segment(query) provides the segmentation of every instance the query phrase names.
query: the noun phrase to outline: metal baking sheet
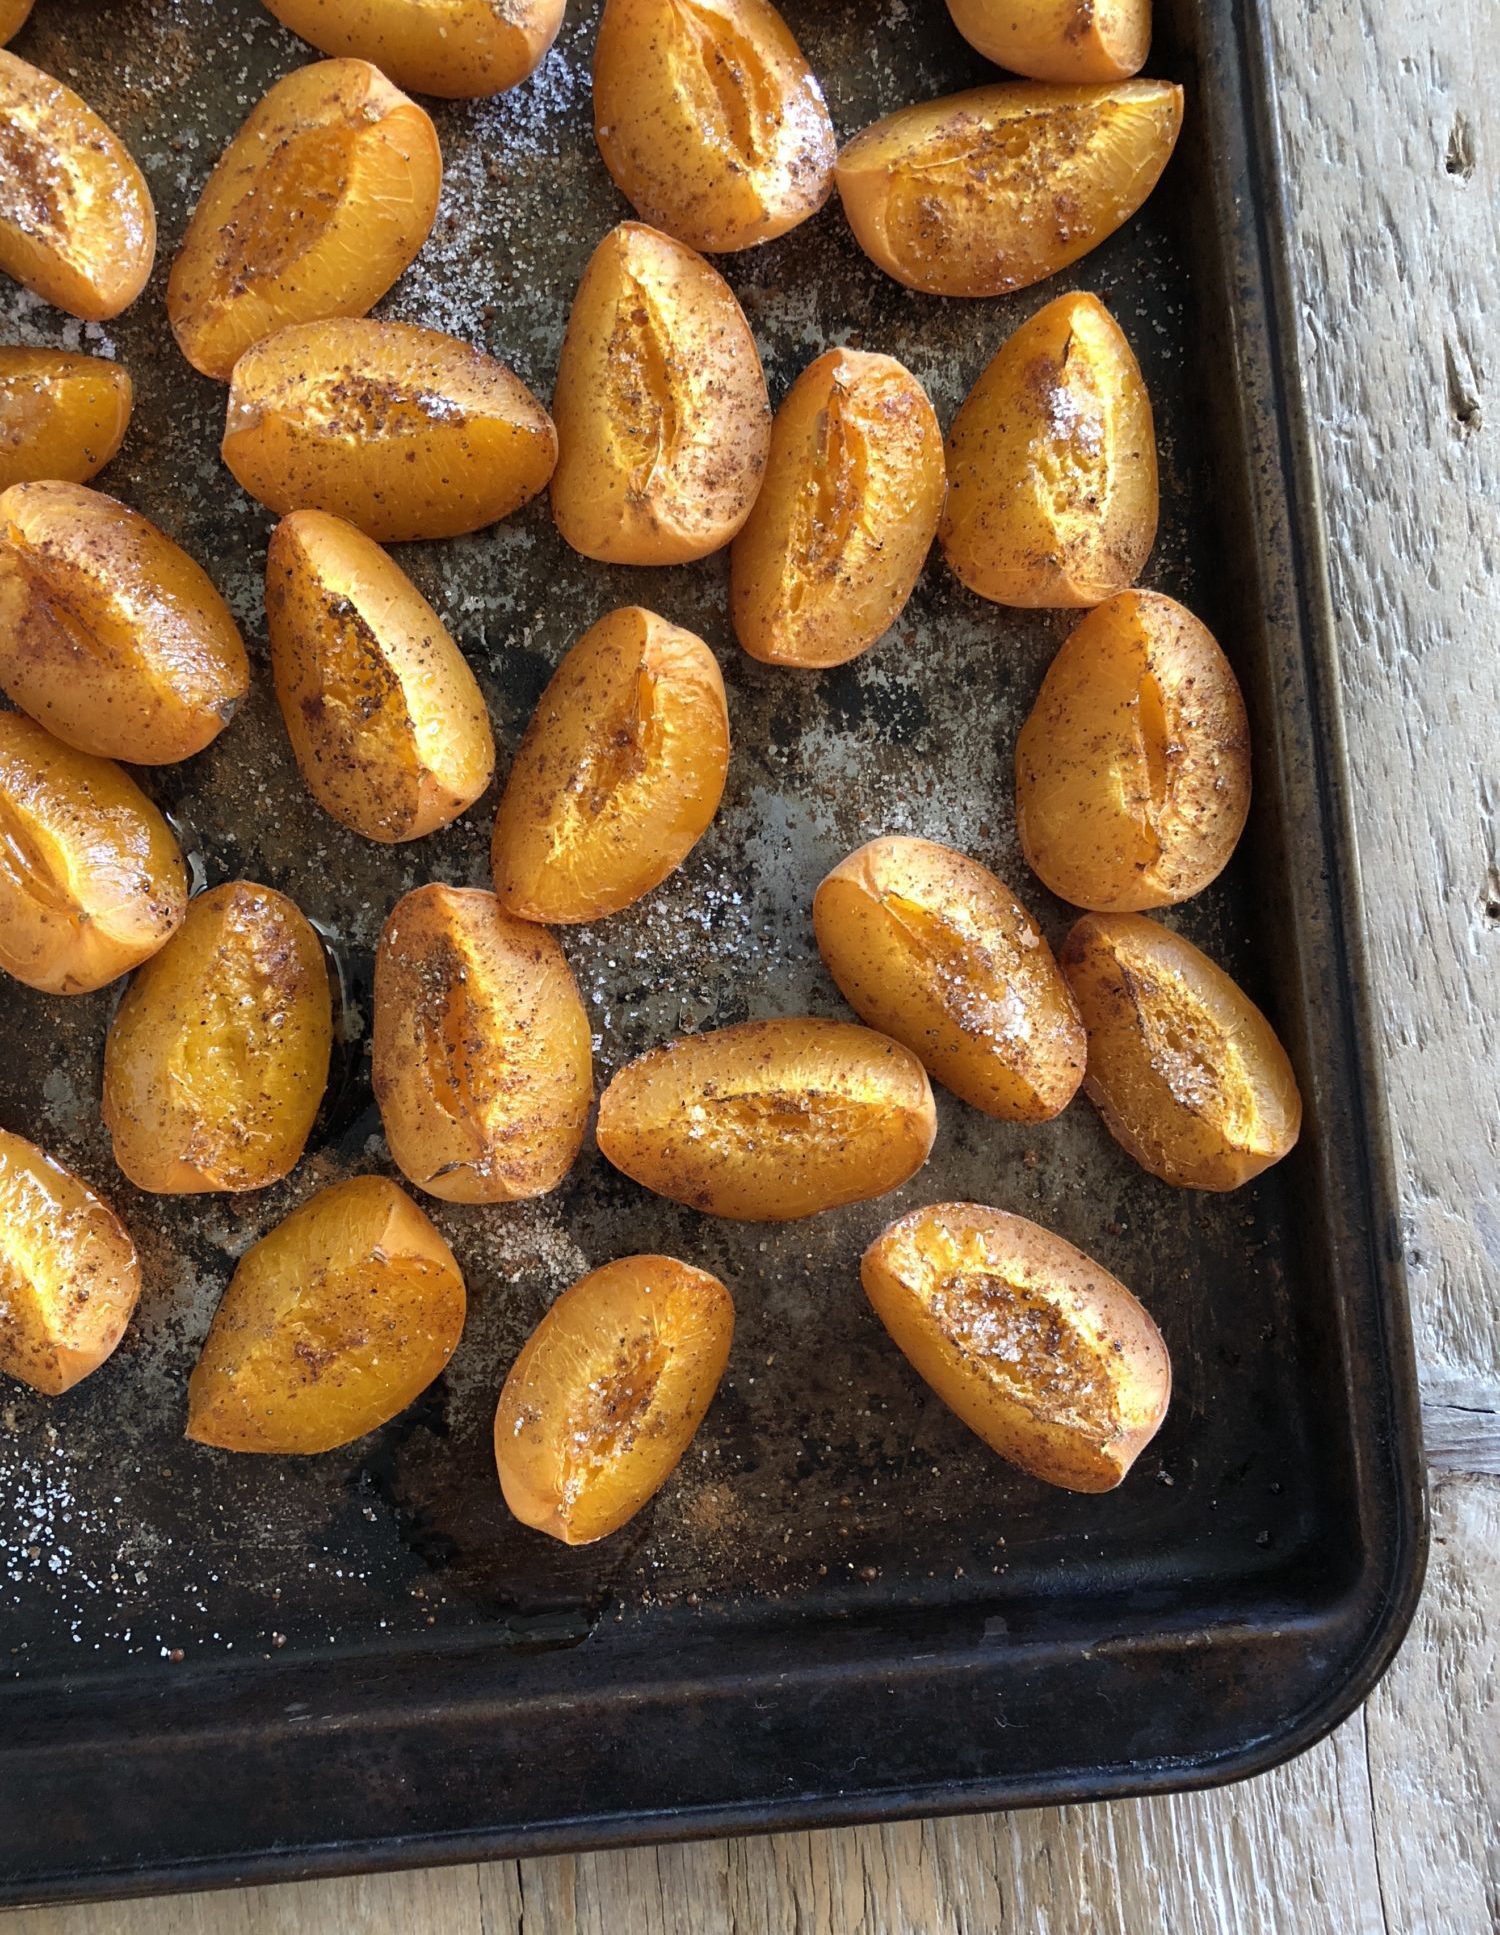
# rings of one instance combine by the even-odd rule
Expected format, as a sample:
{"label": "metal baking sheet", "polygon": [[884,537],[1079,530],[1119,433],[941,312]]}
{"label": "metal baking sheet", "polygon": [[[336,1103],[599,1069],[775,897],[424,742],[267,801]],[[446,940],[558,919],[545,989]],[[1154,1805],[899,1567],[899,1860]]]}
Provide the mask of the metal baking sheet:
{"label": "metal baking sheet", "polygon": [[[268,686],[260,585],[269,520],[217,460],[224,392],[184,365],[162,314],[167,264],[213,159],[255,99],[309,52],[251,0],[43,0],[15,50],[72,82],[127,139],[157,197],[163,246],[147,295],[117,323],[83,327],[4,285],[0,339],[98,349],[127,362],[138,402],[126,448],[100,479],[208,563],[239,616],[258,669],[247,709],[205,755],[149,776],[209,883],[246,874],[287,890],[327,932],[345,979],[342,1064],[308,1157],[287,1184],[253,1197],[148,1198],[115,1173],[96,1105],[109,993],[64,1002],[5,986],[0,1123],[40,1139],[112,1197],[141,1245],[148,1286],[134,1327],[110,1365],[60,1402],[0,1390],[0,1900],[90,1894],[1182,1787],[1256,1770],[1315,1738],[1361,1697],[1397,1645],[1419,1585],[1424,1531],[1414,1393],[1382,1119],[1370,1057],[1317,500],[1295,377],[1260,3],[1160,0],[1152,72],[1187,84],[1185,137],[1143,214],[1065,277],[996,302],[942,302],[899,289],[859,254],[837,206],[765,249],[721,259],[761,343],[774,399],[831,342],[890,350],[923,378],[945,423],[1001,338],[1064,286],[1097,290],[1133,340],[1155,401],[1163,461],[1163,530],[1145,580],[1198,610],[1237,664],[1253,720],[1257,797],[1248,836],[1220,883],[1167,918],[1234,971],[1283,1031],[1309,1104],[1303,1143],[1286,1164],[1227,1198],[1174,1192],[1134,1167],[1083,1100],[1043,1128],[991,1122],[945,1096],[931,1164],[896,1195],[787,1227],[719,1224],[644,1194],[588,1149],[563,1189],[531,1206],[432,1209],[468,1275],[470,1322],[448,1375],[398,1421],[349,1450],[306,1461],[236,1458],[182,1440],[185,1380],[236,1256],[314,1188],[359,1169],[389,1170],[364,1055],[370,945],[390,903],[426,878],[483,883],[493,797],[446,831],[399,850],[370,845],[319,814],[298,779]],[[603,610],[641,601],[708,638],[725,668],[736,746],[723,812],[684,869],[640,907],[564,938],[596,1027],[598,1079],[669,1033],[763,1015],[843,1012],[811,942],[810,892],[832,862],[877,831],[923,832],[992,864],[1060,940],[1070,920],[1022,864],[1010,805],[1012,740],[1070,620],[983,604],[934,562],[891,637],[850,667],[808,677],[751,663],[727,627],[725,559],[659,572],[596,566],[563,545],[542,501],[477,537],[398,552],[475,664],[505,760],[562,651]],[[1176,1368],[1172,1414],[1121,1492],[1075,1498],[995,1461],[913,1376],[862,1299],[856,1258],[883,1223],[912,1204],[955,1196],[998,1203],[1060,1230],[1132,1285],[1162,1324]],[[671,1250],[724,1276],[740,1317],[724,1389],[677,1477],[630,1527],[599,1547],[567,1552],[509,1520],[493,1477],[489,1422],[504,1369],[550,1299],[587,1266],[645,1247]],[[447,176],[434,237],[380,312],[446,329],[497,352],[546,398],[573,288],[597,239],[627,211],[594,150],[587,79],[598,6],[578,3],[535,78],[491,102],[435,105]],[[991,78],[934,0],[788,0],[842,136],[899,103]]]}

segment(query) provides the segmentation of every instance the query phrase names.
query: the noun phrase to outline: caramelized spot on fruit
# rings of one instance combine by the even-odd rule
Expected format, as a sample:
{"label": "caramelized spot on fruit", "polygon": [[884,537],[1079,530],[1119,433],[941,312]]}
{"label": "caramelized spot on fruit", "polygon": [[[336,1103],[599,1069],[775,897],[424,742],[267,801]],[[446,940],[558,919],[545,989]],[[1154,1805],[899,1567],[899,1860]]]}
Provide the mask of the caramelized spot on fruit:
{"label": "caramelized spot on fruit", "polygon": [[325,231],[348,187],[355,135],[349,127],[317,126],[303,129],[284,141],[263,161],[219,234],[214,279],[225,296],[240,296],[255,280],[276,277],[289,268]]}

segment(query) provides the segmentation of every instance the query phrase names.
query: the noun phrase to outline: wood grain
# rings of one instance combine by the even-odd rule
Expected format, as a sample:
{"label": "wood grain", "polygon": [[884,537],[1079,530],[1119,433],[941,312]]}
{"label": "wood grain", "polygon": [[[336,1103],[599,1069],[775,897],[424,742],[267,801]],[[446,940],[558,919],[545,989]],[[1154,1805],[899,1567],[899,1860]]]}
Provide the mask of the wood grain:
{"label": "wood grain", "polygon": [[1500,126],[1500,0],[1273,0],[1283,121],[1294,192],[1302,332],[1322,464],[1376,997],[1403,1190],[1404,1223],[1436,1476],[1432,1575],[1410,1642],[1362,1715],[1293,1765],[1229,1791],[1109,1806],[490,1866],[0,1917],[5,1935],[610,1935],[994,1935],[1131,1935],[1170,1927],[1176,1935],[1486,1935],[1500,1924],[1500,1876],[1492,1828],[1500,1802],[1495,1612],[1500,1596],[1500,1107],[1500,852],[1500,355],[1491,332],[1500,307]]}

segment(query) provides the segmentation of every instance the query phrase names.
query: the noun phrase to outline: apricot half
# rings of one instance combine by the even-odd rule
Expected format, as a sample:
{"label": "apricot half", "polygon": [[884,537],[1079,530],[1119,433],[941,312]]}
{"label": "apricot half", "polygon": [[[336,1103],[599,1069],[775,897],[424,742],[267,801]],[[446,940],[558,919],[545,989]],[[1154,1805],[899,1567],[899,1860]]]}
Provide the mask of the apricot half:
{"label": "apricot half", "polygon": [[708,1214],[747,1221],[787,1221],[883,1194],[907,1181],[927,1160],[936,1132],[936,1109],[925,1071],[909,1050],[867,1028],[839,1021],[800,1017],[747,1023],[676,1039],[638,1058],[616,1074],[601,1098],[597,1127],[598,1148],[610,1162],[650,1190]]}
{"label": "apricot half", "polygon": [[0,712],[0,967],[32,987],[54,994],[82,993],[104,986],[154,953],[180,925],[187,903],[187,880],[179,848],[161,814],[119,766],[67,747],[21,713]]}
{"label": "apricot half", "polygon": [[1077,1010],[1045,939],[1033,919],[998,878],[972,859],[932,842],[903,836],[875,840],[844,859],[820,884],[813,902],[814,926],[822,958],[850,1004],[868,1024],[916,1053],[930,1075],[975,1108],[1008,1120],[1041,1121],[1056,1115],[1071,1099],[1084,1076],[1085,1038]]}
{"label": "apricot half", "polygon": [[654,1496],[678,1464],[707,1412],[727,1364],[735,1318],[730,1294],[717,1278],[667,1255],[628,1256],[594,1270],[562,1293],[531,1334],[505,1380],[493,1426],[496,1462],[505,1501],[520,1521],[569,1545],[588,1544],[620,1528]]}
{"label": "apricot half", "polygon": [[860,1279],[872,1305],[903,1354],[949,1408],[993,1450],[1035,1477],[1068,1490],[1090,1493],[1113,1490],[1160,1427],[1170,1400],[1171,1368],[1165,1344],[1151,1316],[1124,1285],[1058,1235],[1017,1215],[969,1203],[943,1203],[912,1211],[887,1228],[864,1254]]}
{"label": "apricot half", "polygon": [[1251,782],[1247,719],[1235,674],[1212,635],[1185,607],[1160,594],[1131,591],[1094,608],[1076,627],[1054,659],[1016,743],[1016,823],[1028,863],[1054,893],[1085,908],[1120,913],[1177,903],[1202,890],[1222,870],[1240,837],[1248,812]]}
{"label": "apricot half", "polygon": [[270,13],[326,54],[359,57],[374,63],[400,87],[446,98],[479,97],[511,89],[533,71],[553,43],[565,14],[565,0],[332,0],[264,0]]}
{"label": "apricot half", "polygon": [[1011,606],[1062,608],[1095,605],[1131,585],[1155,542],[1159,511],[1157,454],[1151,407],[1138,364],[1120,327],[1096,297],[1071,293],[1048,304],[1009,337],[984,369],[951,425],[947,447],[949,494],[939,534],[945,559],[965,585],[983,597]]}
{"label": "apricot half", "polygon": [[221,452],[239,484],[280,516],[301,508],[330,511],[381,542],[462,535],[505,517],[546,487],[556,459],[556,433],[542,405],[502,363],[443,333],[400,323],[351,318],[292,325],[246,351],[234,367]]}
{"label": "apricot half", "polygon": [[270,541],[266,575],[266,606],[276,693],[299,767],[314,797],[334,818],[369,838],[389,842],[413,840],[455,819],[485,791],[494,770],[494,743],[482,694],[468,663],[434,611],[392,559],[354,527],[323,512],[299,511],[280,521]]}
{"label": "apricot half", "polygon": [[1175,1186],[1221,1191],[1236,1188],[1285,1156],[1297,1141],[1303,1109],[1294,1071],[1268,1020],[1228,975],[1184,937],[1139,914],[1090,914],[1076,923],[1059,957],[1088,1031],[1088,1062],[1085,1087],[1111,1133],[1145,1169]]}
{"label": "apricot half", "polygon": [[832,191],[835,137],[821,89],[784,21],[768,0],[607,0],[596,43],[593,74],[595,129],[601,154],[614,181],[644,220],[707,253],[739,250],[779,236],[817,212]]}
{"label": "apricot half", "polygon": [[960,32],[980,53],[1013,72],[1039,80],[1059,82],[1108,82],[1138,74],[1148,55],[1151,36],[1151,0],[947,0],[949,11]]}
{"label": "apricot half", "polygon": [[681,863],[713,820],[724,790],[731,741],[723,682],[714,654],[701,639],[639,607],[626,607],[596,622],[566,655],[543,694],[514,760],[497,815],[491,852],[496,894],[508,914],[557,924],[588,921],[619,910],[651,891]]}
{"label": "apricot half", "polygon": [[94,476],[118,452],[132,413],[132,383],[122,365],[102,358],[49,349],[0,347],[0,492],[16,484],[53,478],[82,484]]}
{"label": "apricot half", "polygon": [[467,1311],[464,1279],[447,1243],[419,1207],[387,1179],[362,1175],[320,1190],[247,1250],[236,1267],[189,1380],[187,1437],[200,1443],[241,1452],[314,1455],[365,1436],[403,1410],[442,1372],[458,1343]]}
{"label": "apricot half", "polygon": [[8,42],[19,30],[29,16],[34,0],[0,0],[0,47]]}
{"label": "apricot half", "polygon": [[391,1155],[408,1179],[429,1194],[455,1202],[506,1202],[542,1195],[560,1183],[579,1153],[592,1095],[592,1042],[588,1019],[563,951],[546,929],[507,916],[491,893],[433,883],[409,892],[395,905],[381,932],[375,963],[372,1076]]}
{"label": "apricot half", "polygon": [[0,1371],[47,1395],[60,1395],[99,1367],[118,1346],[139,1298],[142,1274],[130,1233],[109,1206],[76,1175],[21,1136],[0,1129]]}
{"label": "apricot half", "polygon": [[138,297],[150,274],[156,246],[156,215],[144,178],[118,137],[73,90],[12,54],[0,50],[0,269],[44,300],[86,321],[103,321],[118,315]]}
{"label": "apricot half", "polygon": [[889,356],[839,348],[821,355],[798,378],[776,414],[766,479],[731,557],[731,612],[739,641],[753,657],[770,663],[815,667],[841,664],[867,650],[899,616],[917,582],[936,532],[946,490],[942,437],[934,411],[919,381]]}
{"label": "apricot half", "polygon": [[729,286],[703,258],[673,238],[640,223],[623,223],[606,236],[591,258],[576,294],[563,344],[553,402],[559,455],[551,486],[553,516],[566,541],[586,555],[606,562],[666,565],[698,559],[727,544],[745,522],[760,486],[770,439],[770,408],[760,358],[748,324]]}
{"label": "apricot half", "polygon": [[441,149],[430,117],[365,60],[328,60],[296,69],[271,87],[225,150],[201,194],[170,272],[166,306],[175,336],[189,362],[208,376],[227,380],[241,352],[289,324],[365,314],[409,266],[431,230],[441,186]]}
{"label": "apricot half", "polygon": [[1107,85],[1062,86],[1028,82],[1001,83],[903,108],[855,136],[838,155],[837,181],[847,218],[862,248],[880,268],[908,287],[936,295],[983,297],[1020,289],[1062,270],[1103,241],[1137,211],[1161,175],[1180,132],[1184,95],[1177,85],[1149,80],[1127,80]]}
{"label": "apricot half", "polygon": [[150,764],[178,761],[202,749],[223,730],[249,687],[249,663],[232,615],[202,568],[146,518],[118,501],[80,485],[58,482],[16,484],[0,494],[0,689],[69,746],[100,756]]}
{"label": "apricot half", "polygon": [[322,946],[314,929],[291,900],[268,887],[237,880],[193,898],[177,934],[133,976],[108,1031],[105,1044],[102,1113],[120,1169],[141,1189],[163,1194],[248,1191],[267,1187],[290,1173],[302,1154],[326,1086],[332,1039],[330,986]]}

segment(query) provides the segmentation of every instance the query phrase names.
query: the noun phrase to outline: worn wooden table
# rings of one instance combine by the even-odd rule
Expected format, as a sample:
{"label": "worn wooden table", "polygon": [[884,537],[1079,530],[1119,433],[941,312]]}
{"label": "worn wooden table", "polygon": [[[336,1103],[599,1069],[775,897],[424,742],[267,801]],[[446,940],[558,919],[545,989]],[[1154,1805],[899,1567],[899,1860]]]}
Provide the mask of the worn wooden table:
{"label": "worn wooden table", "polygon": [[1434,1541],[1427,1593],[1406,1650],[1366,1708],[1324,1745],[1267,1778],[1213,1794],[1100,1807],[458,1869],[142,1903],[0,1915],[0,1935],[552,1935],[599,1929],[679,1935],[953,1935],[1256,1931],[1261,1935],[1489,1935],[1500,1923],[1500,1735],[1495,1726],[1500,1576],[1500,940],[1500,458],[1500,0],[1273,0],[1300,263],[1304,351],[1317,415],[1378,1011],[1383,1021],[1432,1470]]}

